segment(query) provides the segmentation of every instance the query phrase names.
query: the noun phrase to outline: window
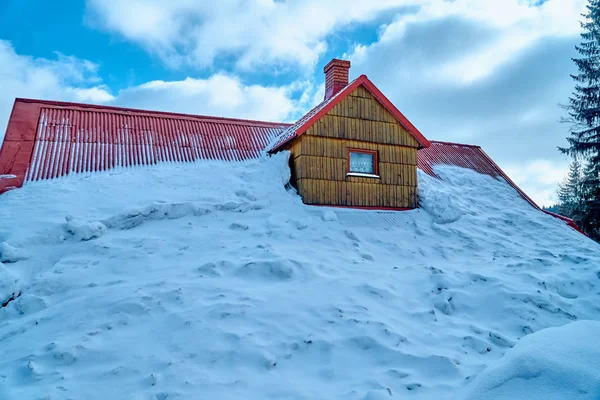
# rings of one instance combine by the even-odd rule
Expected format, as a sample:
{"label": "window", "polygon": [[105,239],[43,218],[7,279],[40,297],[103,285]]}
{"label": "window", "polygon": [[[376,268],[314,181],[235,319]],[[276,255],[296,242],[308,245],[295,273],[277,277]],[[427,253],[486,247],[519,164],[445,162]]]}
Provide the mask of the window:
{"label": "window", "polygon": [[378,156],[377,151],[372,150],[354,149],[348,149],[347,160],[347,174],[351,176],[379,177],[378,174]]}

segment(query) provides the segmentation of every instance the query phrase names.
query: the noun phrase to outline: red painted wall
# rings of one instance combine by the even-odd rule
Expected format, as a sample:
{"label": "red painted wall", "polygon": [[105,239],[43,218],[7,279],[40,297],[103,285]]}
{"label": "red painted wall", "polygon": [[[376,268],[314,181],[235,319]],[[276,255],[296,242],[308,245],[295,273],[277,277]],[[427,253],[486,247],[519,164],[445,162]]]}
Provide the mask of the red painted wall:
{"label": "red painted wall", "polygon": [[39,104],[15,102],[8,125],[4,141],[0,150],[0,175],[15,175],[15,178],[7,178],[0,179],[0,194],[14,187],[22,187],[28,167],[32,156],[40,111]]}

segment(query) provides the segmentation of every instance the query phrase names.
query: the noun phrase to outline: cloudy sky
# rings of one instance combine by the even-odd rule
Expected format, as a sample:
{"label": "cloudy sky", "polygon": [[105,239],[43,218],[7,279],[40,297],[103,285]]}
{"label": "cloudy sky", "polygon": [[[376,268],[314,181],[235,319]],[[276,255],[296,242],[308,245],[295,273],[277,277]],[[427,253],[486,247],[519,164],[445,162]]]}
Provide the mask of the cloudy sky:
{"label": "cloudy sky", "polygon": [[365,73],[429,139],[478,144],[527,192],[542,205],[554,202],[556,184],[564,175],[569,161],[555,149],[566,144],[567,127],[558,122],[562,114],[559,104],[566,102],[574,86],[568,74],[575,72],[571,59],[579,39],[581,14],[585,9],[585,0],[229,0],[210,1],[198,0],[0,0],[0,134],[2,138],[15,96],[120,105],[130,107],[278,121],[294,121],[323,98],[323,66],[334,56],[352,61],[351,78]]}

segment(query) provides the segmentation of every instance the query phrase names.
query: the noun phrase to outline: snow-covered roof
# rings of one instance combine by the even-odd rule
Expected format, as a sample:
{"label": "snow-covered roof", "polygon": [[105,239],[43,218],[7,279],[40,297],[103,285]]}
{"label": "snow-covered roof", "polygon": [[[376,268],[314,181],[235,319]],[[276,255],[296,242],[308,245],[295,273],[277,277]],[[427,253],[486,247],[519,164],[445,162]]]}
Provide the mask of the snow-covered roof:
{"label": "snow-covered roof", "polygon": [[540,207],[486,154],[480,146],[440,141],[431,141],[431,146],[419,150],[417,154],[418,162],[418,168],[429,175],[437,177],[434,168],[441,165],[447,165],[470,169],[482,174],[485,174],[504,181],[514,188],[519,195],[526,201],[535,208],[563,221],[577,231],[583,233],[573,220],[569,218],[544,210]]}
{"label": "snow-covered roof", "polygon": [[[418,167],[434,177],[433,167],[442,164],[459,166],[504,179],[533,207],[540,209],[499,167],[479,146],[435,141],[429,143],[363,74],[327,101],[322,102],[293,125],[289,124],[122,108],[75,103],[24,99],[16,99],[0,154],[0,194],[13,188],[22,186],[24,182],[54,178],[73,173],[103,171],[118,167],[126,167],[164,162],[187,162],[200,159],[238,161],[259,157],[267,150],[276,149],[306,131],[309,126],[361,84],[392,112],[408,131],[418,138],[423,147],[418,152]],[[572,220],[553,214],[576,229]]]}
{"label": "snow-covered roof", "polygon": [[259,157],[264,148],[290,124],[207,116],[152,111],[74,103],[25,99],[16,99],[0,154],[0,174],[5,178],[0,181],[0,193],[13,187],[19,187],[26,181],[54,178],[71,173],[108,170],[115,167],[151,164],[162,162],[183,162],[201,159],[212,159],[238,161]]}

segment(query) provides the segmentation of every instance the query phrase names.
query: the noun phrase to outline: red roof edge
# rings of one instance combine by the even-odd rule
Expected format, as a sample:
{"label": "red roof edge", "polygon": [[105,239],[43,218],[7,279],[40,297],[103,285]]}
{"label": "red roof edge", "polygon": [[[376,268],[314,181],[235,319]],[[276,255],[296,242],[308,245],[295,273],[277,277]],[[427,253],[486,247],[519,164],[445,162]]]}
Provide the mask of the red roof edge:
{"label": "red roof edge", "polygon": [[438,144],[449,145],[465,147],[474,148],[481,148],[481,147],[477,145],[465,144],[456,142],[452,142],[435,140],[431,140],[430,143],[433,144]]}
{"label": "red roof edge", "polygon": [[359,206],[337,205],[328,205],[312,204],[308,204],[308,206],[315,207],[327,207],[331,208],[352,209],[362,210],[385,211],[411,211],[415,210],[414,208],[392,207],[388,207],[366,206]]}
{"label": "red roof edge", "polygon": [[65,107],[87,109],[101,110],[124,113],[128,113],[145,114],[153,116],[159,115],[168,117],[194,119],[200,119],[206,121],[224,122],[245,125],[285,126],[286,127],[293,125],[289,123],[273,122],[245,119],[200,115],[150,110],[129,108],[105,105],[90,104],[70,102],[24,98],[16,98],[14,103],[28,103],[39,104],[51,107]]}
{"label": "red roof edge", "polygon": [[578,227],[574,220],[556,213],[546,210],[541,210],[545,213],[555,218],[559,219],[563,221],[572,228],[584,235],[587,236],[587,234]]}
{"label": "red roof edge", "polygon": [[362,75],[343,89],[327,104],[310,118],[296,130],[296,134],[276,147],[279,148],[290,141],[306,132],[307,130],[353,91],[362,84],[398,121],[418,142],[422,148],[430,147],[430,143],[420,131],[402,114],[380,90],[368,79],[366,75]]}

